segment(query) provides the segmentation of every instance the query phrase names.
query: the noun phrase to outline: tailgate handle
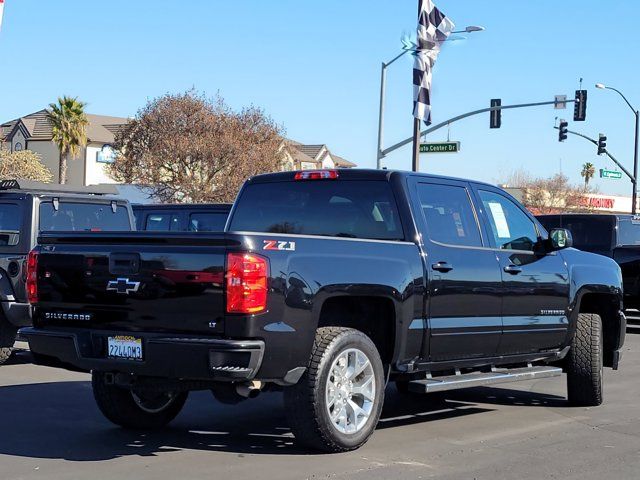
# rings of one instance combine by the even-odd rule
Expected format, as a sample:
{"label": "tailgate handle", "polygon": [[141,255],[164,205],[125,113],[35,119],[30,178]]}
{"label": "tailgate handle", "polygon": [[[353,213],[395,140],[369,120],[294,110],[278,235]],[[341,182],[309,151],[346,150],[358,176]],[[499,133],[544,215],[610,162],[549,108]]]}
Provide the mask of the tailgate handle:
{"label": "tailgate handle", "polygon": [[140,266],[140,255],[137,253],[112,253],[109,257],[109,273],[115,275],[120,275],[135,274],[139,272]]}

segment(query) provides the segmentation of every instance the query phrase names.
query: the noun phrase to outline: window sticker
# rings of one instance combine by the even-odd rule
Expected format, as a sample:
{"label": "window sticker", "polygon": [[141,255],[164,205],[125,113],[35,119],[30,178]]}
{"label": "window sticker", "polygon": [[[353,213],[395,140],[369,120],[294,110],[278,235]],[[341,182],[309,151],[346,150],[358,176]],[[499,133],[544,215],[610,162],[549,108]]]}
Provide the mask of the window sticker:
{"label": "window sticker", "polygon": [[501,204],[497,202],[488,202],[489,209],[490,209],[492,214],[497,232],[498,238],[510,238],[511,236],[509,228],[504,211]]}

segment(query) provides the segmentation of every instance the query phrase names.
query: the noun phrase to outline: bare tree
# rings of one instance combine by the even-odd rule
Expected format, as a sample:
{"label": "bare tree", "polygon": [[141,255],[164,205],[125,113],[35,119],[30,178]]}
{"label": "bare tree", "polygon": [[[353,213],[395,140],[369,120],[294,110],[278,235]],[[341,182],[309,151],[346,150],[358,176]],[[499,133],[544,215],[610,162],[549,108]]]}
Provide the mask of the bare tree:
{"label": "bare tree", "polygon": [[522,190],[522,203],[535,214],[542,214],[557,213],[565,211],[589,211],[590,209],[586,201],[587,195],[596,191],[588,186],[573,186],[566,175],[559,173],[547,178],[536,178],[521,169],[512,173],[501,183],[512,188],[518,188]]}
{"label": "bare tree", "polygon": [[117,152],[116,161],[110,166],[110,174],[118,181],[137,184],[146,187],[152,196],[164,202],[232,202],[245,179],[258,174],[280,170],[283,160],[282,143],[282,127],[278,125],[260,109],[253,107],[245,108],[238,112],[232,110],[220,96],[210,99],[192,90],[181,94],[166,95],[150,101],[118,134],[114,146]]}

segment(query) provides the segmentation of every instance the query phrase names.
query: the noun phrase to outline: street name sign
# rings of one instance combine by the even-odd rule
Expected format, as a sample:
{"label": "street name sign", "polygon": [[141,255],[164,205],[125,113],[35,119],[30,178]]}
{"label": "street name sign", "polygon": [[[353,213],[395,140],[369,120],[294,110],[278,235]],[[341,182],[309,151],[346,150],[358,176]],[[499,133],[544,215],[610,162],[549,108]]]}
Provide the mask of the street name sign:
{"label": "street name sign", "polygon": [[436,142],[420,143],[420,153],[458,153],[460,150],[460,142],[451,142]]}
{"label": "street name sign", "polygon": [[600,177],[602,178],[615,179],[621,179],[622,177],[622,172],[618,171],[614,171],[605,169],[600,169]]}

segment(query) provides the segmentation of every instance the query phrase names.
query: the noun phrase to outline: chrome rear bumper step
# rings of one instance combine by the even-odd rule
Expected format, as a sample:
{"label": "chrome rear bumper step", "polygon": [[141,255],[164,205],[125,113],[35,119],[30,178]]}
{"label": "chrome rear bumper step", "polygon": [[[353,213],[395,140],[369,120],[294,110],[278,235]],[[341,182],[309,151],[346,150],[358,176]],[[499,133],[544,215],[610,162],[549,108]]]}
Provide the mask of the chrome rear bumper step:
{"label": "chrome rear bumper step", "polygon": [[461,374],[458,372],[454,375],[435,377],[429,377],[423,380],[414,380],[409,382],[409,391],[416,393],[427,393],[495,384],[536,379],[559,376],[562,374],[562,369],[558,367],[548,366],[528,366],[528,367],[508,369],[504,368],[495,368],[490,372],[476,372]]}

